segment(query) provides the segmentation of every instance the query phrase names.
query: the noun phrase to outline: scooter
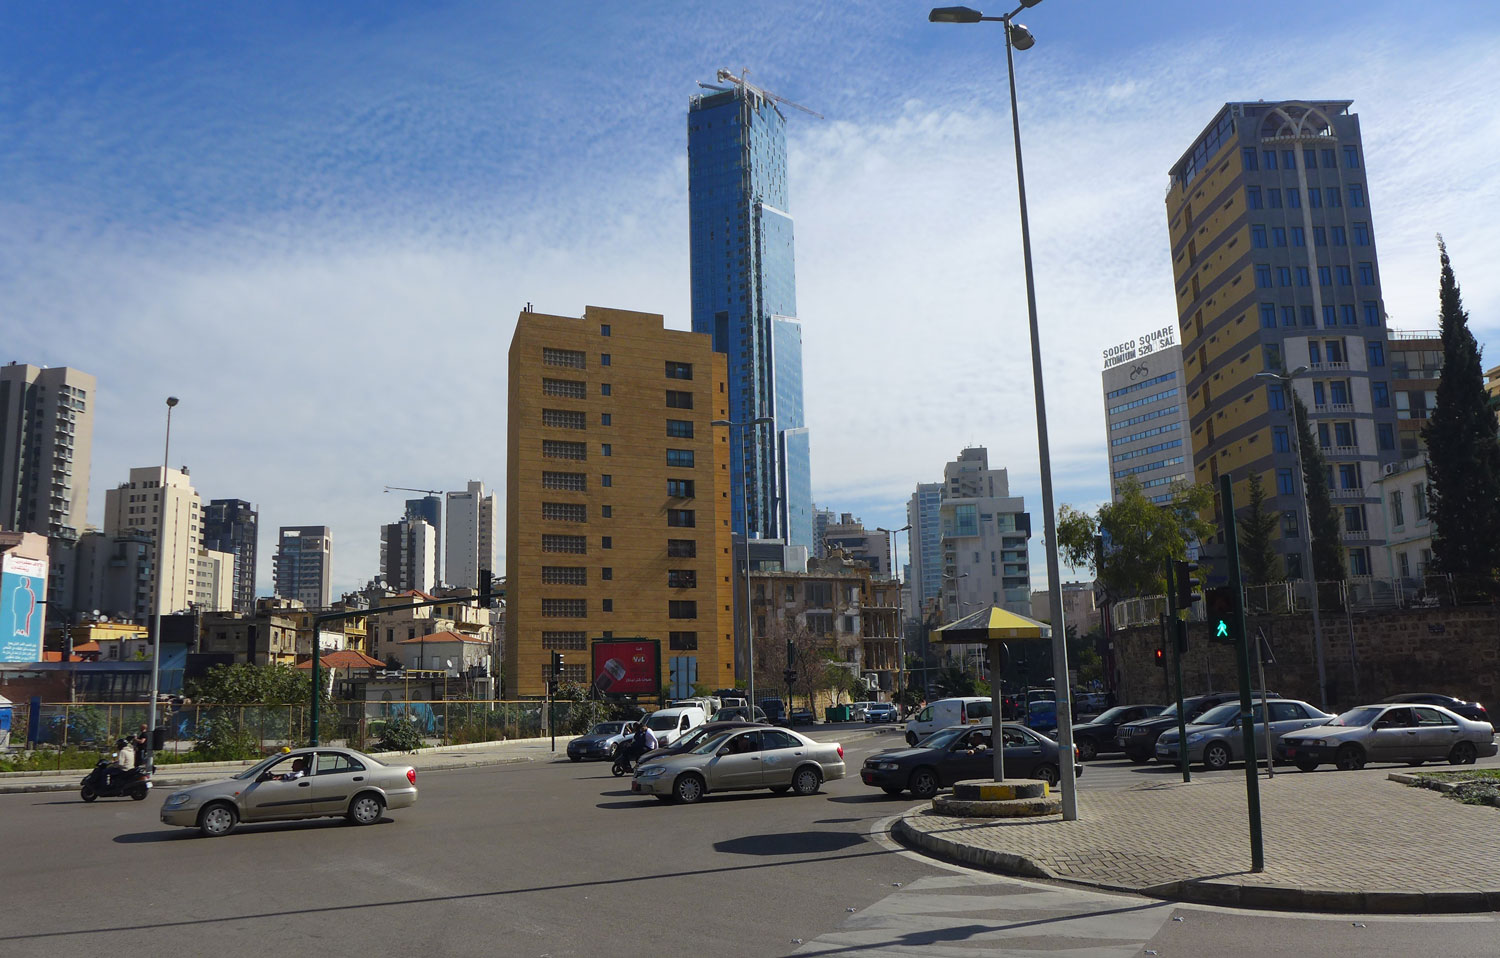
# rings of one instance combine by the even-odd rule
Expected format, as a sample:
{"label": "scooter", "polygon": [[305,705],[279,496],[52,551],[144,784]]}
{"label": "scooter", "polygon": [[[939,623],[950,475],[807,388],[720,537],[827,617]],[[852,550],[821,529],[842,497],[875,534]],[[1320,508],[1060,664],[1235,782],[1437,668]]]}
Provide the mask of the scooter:
{"label": "scooter", "polygon": [[109,758],[101,758],[94,768],[82,781],[80,791],[81,800],[91,803],[100,797],[120,797],[127,796],[136,801],[144,800],[152,786],[149,772],[141,767],[126,769],[114,764]]}

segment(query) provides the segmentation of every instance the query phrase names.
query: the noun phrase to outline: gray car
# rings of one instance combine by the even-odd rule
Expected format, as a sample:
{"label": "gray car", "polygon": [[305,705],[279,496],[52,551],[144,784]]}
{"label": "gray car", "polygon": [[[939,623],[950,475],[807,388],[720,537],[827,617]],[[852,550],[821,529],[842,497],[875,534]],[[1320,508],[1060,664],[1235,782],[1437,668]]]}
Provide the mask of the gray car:
{"label": "gray car", "polygon": [[577,762],[586,759],[613,759],[619,748],[631,739],[636,730],[636,723],[632,721],[609,721],[596,724],[589,733],[573,738],[567,745],[567,754],[570,760]]}
{"label": "gray car", "polygon": [[653,795],[660,800],[692,804],[710,792],[767,788],[777,794],[792,790],[801,795],[816,794],[824,781],[840,779],[846,774],[842,747],[836,743],[819,743],[787,728],[751,728],[730,729],[707,737],[699,744],[683,753],[659,756],[645,761],[637,768],[631,787],[633,793]]}
{"label": "gray car", "polygon": [[[1189,762],[1201,762],[1208,770],[1217,770],[1244,759],[1243,736],[1239,718],[1240,704],[1236,701],[1217,706],[1197,717],[1186,727]],[[1285,734],[1324,724],[1333,717],[1304,701],[1284,699],[1272,699],[1263,706],[1259,699],[1253,703],[1254,738],[1256,757],[1262,760],[1266,754],[1265,708],[1270,712],[1270,738],[1273,743]],[[1159,761],[1170,764],[1179,761],[1178,729],[1170,728],[1160,735],[1155,746],[1155,755]]]}
{"label": "gray car", "polygon": [[1357,770],[1369,762],[1403,762],[1414,767],[1429,761],[1466,765],[1498,753],[1491,724],[1468,719],[1438,705],[1364,705],[1347,711],[1318,728],[1284,736],[1276,743],[1275,757],[1294,763],[1300,770],[1311,771],[1320,764],[1332,762],[1339,770]]}
{"label": "gray car", "polygon": [[160,814],[163,824],[197,828],[207,837],[227,835],[239,823],[344,816],[353,824],[368,825],[378,821],[385,810],[412,806],[417,799],[416,770],[412,766],[386,765],[362,753],[346,748],[319,747],[293,750],[266,759],[230,778],[176,790],[167,797]]}

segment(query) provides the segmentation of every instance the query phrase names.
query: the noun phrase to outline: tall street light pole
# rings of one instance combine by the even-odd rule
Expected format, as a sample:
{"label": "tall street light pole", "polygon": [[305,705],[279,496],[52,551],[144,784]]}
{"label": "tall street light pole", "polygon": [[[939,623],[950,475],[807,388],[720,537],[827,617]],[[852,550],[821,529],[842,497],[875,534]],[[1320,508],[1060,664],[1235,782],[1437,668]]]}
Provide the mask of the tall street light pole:
{"label": "tall street light pole", "polygon": [[1053,622],[1051,623],[1060,752],[1064,759],[1060,761],[1063,819],[1069,821],[1077,819],[1077,802],[1073,750],[1071,694],[1067,661],[1066,632],[1063,610],[1043,378],[1037,312],[1013,58],[1013,49],[1027,50],[1034,45],[1035,39],[1027,28],[1012,19],[1023,10],[1035,6],[1041,0],[1021,0],[1020,7],[1001,17],[985,17],[978,11],[963,7],[935,8],[928,15],[931,22],[973,23],[986,20],[1001,22],[1004,28],[1011,115],[1012,119],[1024,267],[1027,294],[1031,353],[1035,399],[1049,594]]}
{"label": "tall street light pole", "polygon": [[[1291,449],[1297,460],[1298,493],[1305,533],[1303,544],[1305,548],[1305,561],[1304,574],[1310,582],[1310,607],[1314,636],[1314,648],[1318,682],[1320,708],[1327,710],[1328,706],[1324,637],[1321,627],[1317,578],[1313,552],[1313,531],[1306,490],[1306,478],[1300,446],[1302,422],[1297,419],[1295,400],[1288,398],[1289,408],[1292,414]],[[1289,374],[1266,371],[1256,373],[1254,378],[1278,382],[1290,395],[1294,378],[1309,371],[1309,367],[1304,365],[1295,368]]]}
{"label": "tall street light pole", "polygon": [[156,543],[156,592],[152,631],[153,639],[153,648],[150,701],[148,707],[148,736],[145,748],[146,753],[141,764],[150,769],[154,769],[154,753],[151,747],[157,725],[157,710],[159,691],[162,607],[166,600],[164,571],[165,531],[168,503],[167,496],[170,449],[170,428],[172,409],[180,402],[176,396],[169,396],[166,400],[167,411],[164,448],[164,461],[159,490],[160,508],[157,526]]}
{"label": "tall street light pole", "polygon": [[896,545],[895,534],[906,531],[908,538],[908,556],[911,525],[909,524],[894,530],[878,527],[876,531],[886,533],[890,543],[891,567],[892,578],[896,580],[898,604],[897,633],[897,648],[898,656],[896,681],[897,689],[898,715],[904,706],[904,601],[902,593],[900,576],[898,572],[899,552]]}
{"label": "tall street light pole", "polygon": [[[745,579],[745,622],[747,645],[747,684],[748,700],[747,704],[748,720],[754,721],[756,708],[754,676],[755,665],[754,659],[753,619],[751,601],[750,528],[747,503],[744,462],[745,458],[744,435],[742,430],[739,460],[739,471],[741,491],[740,501],[743,527]],[[773,417],[759,417],[746,421],[715,420],[711,422],[710,426],[730,428],[774,424]]]}

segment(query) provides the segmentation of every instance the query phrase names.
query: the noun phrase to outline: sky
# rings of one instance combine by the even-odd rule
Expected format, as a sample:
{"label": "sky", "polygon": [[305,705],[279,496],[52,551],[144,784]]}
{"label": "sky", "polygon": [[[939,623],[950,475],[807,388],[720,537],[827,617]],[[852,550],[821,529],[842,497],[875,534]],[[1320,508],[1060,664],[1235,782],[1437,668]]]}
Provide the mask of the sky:
{"label": "sky", "polygon": [[[1039,472],[1004,48],[998,24],[928,24],[926,4],[898,2],[751,3],[49,3],[0,6],[0,360],[75,367],[98,377],[89,520],[102,525],[105,491],[161,457],[166,395],[174,395],[171,465],[186,465],[202,498],[248,499],[261,513],[259,591],[268,595],[277,526],[327,524],[334,530],[334,591],[359,588],[378,571],[378,526],[399,518],[406,493],[383,493],[385,485],[454,490],[476,478],[505,495],[506,350],[520,309],[579,316],[587,304],[663,313],[670,328],[690,327],[686,147],[687,99],[725,67],[825,117],[788,110],[789,181],[815,501],[878,527],[904,524],[905,500],[967,445],[985,445],[1033,514],[1033,587],[1044,587]],[[1109,496],[1100,350],[1176,320],[1164,205],[1168,170],[1227,100],[1349,98],[1362,121],[1372,219],[1392,327],[1436,329],[1439,232],[1445,237],[1480,345],[1500,343],[1500,124],[1492,103],[1500,70],[1500,13],[1491,2],[1402,3],[1047,0],[1021,16],[1038,40],[1016,63],[1056,500],[1089,510]]]}

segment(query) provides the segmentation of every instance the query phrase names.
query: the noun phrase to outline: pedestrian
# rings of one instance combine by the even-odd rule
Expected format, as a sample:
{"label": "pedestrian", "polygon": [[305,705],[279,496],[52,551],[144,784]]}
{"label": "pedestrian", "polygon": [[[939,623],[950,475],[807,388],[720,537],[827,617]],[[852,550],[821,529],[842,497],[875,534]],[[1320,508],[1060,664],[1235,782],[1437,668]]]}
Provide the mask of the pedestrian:
{"label": "pedestrian", "polygon": [[133,750],[135,765],[144,764],[149,738],[147,723],[141,722],[138,730],[130,740]]}

